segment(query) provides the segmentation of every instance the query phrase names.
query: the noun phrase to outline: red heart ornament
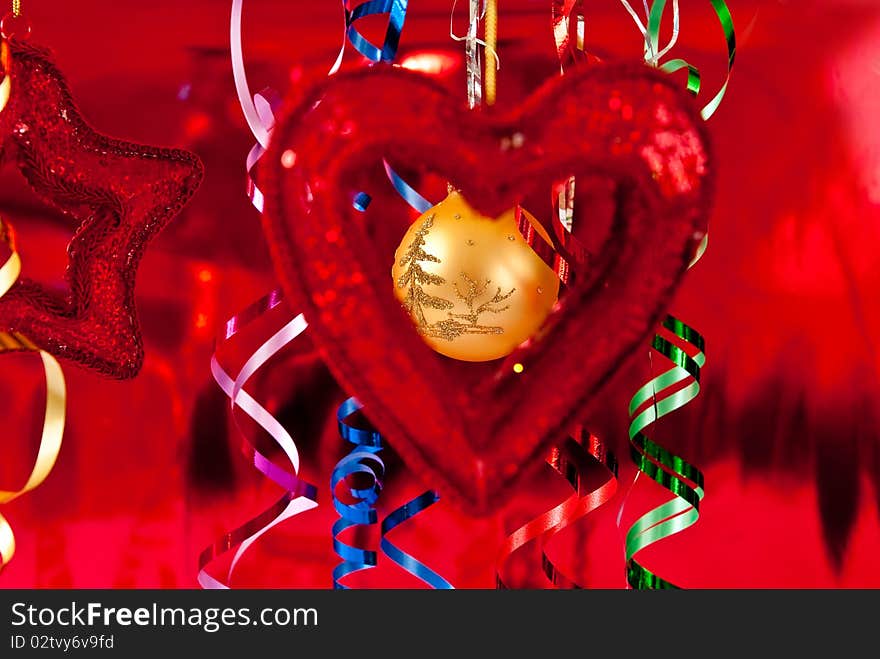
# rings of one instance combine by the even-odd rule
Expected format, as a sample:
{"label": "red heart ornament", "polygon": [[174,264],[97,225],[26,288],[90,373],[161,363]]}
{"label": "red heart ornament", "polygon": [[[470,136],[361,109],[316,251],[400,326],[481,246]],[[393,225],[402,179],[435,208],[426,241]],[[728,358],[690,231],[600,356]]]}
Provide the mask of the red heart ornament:
{"label": "red heart ornament", "polygon": [[[336,376],[364,405],[370,419],[421,478],[473,514],[490,513],[510,486],[577,422],[625,357],[648,338],[705,232],[711,199],[708,137],[692,100],[666,77],[643,66],[589,66],[548,83],[520,106],[505,113],[471,111],[428,78],[397,68],[375,69],[334,76],[305,96],[275,127],[267,165],[265,226],[277,272],[287,293],[306,315],[317,343]],[[478,211],[493,218],[522,199],[525,189],[551,189],[551,184],[569,176],[600,177],[615,182],[617,208],[602,249],[591,263],[577,265],[579,277],[537,335],[505,360],[487,364],[465,364],[437,355],[426,346],[394,296],[390,273],[394,249],[407,227],[387,227],[389,214],[374,202],[364,215],[350,209],[354,185],[383,158],[437,174],[456,185]]]}

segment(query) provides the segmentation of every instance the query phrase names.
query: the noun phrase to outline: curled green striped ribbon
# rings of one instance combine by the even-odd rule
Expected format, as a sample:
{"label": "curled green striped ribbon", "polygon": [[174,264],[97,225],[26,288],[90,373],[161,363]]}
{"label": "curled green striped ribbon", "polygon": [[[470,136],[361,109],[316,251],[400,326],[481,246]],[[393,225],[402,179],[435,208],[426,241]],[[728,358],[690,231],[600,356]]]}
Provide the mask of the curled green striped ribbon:
{"label": "curled green striped ribbon", "polygon": [[[711,100],[702,108],[701,113],[704,120],[708,120],[715,112],[726,94],[736,54],[736,39],[732,16],[724,0],[709,0],[722,27],[727,46],[728,59],[727,74],[724,82],[721,88]],[[659,52],[660,30],[661,21],[666,7],[666,0],[655,0],[651,7],[649,14],[646,38],[650,44],[653,53]],[[671,74],[687,67],[688,71],[687,87],[689,91],[695,95],[700,92],[702,83],[699,70],[683,59],[675,59],[659,65],[659,69]]]}
{"label": "curled green striped ribbon", "polygon": [[[636,554],[652,544],[681,532],[696,523],[699,518],[699,505],[704,495],[704,477],[700,470],[647,437],[643,432],[663,417],[685,406],[700,393],[700,372],[706,361],[704,339],[697,331],[672,316],[668,316],[653,339],[652,348],[671,363],[671,368],[652,379],[638,390],[630,401],[629,412],[631,420],[629,431],[632,457],[640,473],[644,474],[673,494],[674,498],[642,515],[628,530],[625,543],[627,582],[633,589],[674,589],[679,587],[648,570],[635,560]],[[728,61],[726,78],[720,90],[701,110],[702,119],[707,120],[715,113],[726,93],[736,54],[736,39],[732,16],[724,0],[709,0],[721,24],[727,45]],[[649,54],[659,53],[660,28],[667,0],[655,0],[650,6],[646,38],[646,49]],[[684,59],[674,59],[657,66],[668,74],[686,68],[688,72],[687,87],[694,96],[700,92],[702,83],[699,70]],[[699,248],[689,267],[693,267],[705,251],[708,235]]]}
{"label": "curled green striped ribbon", "polygon": [[678,587],[652,573],[635,560],[635,555],[647,546],[684,530],[694,524],[699,518],[699,504],[704,494],[704,478],[700,470],[648,438],[643,431],[663,417],[683,407],[695,398],[700,390],[700,370],[706,364],[704,338],[693,329],[674,317],[668,316],[653,339],[652,348],[671,363],[671,368],[652,379],[638,390],[631,400],[629,410],[631,420],[629,431],[632,457],[639,471],[675,495],[673,499],[641,516],[629,529],[626,539],[627,579],[630,586],[636,589],[670,589]]}

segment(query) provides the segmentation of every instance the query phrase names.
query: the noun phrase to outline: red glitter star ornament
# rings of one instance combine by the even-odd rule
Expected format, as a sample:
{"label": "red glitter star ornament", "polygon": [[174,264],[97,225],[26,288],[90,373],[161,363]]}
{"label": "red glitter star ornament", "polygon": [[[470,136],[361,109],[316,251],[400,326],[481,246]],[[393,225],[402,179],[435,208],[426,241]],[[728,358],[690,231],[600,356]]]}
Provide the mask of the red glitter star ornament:
{"label": "red glitter star ornament", "polygon": [[10,92],[5,107],[0,102],[0,159],[13,159],[37,194],[78,222],[68,249],[67,291],[63,293],[23,277],[0,301],[0,331],[23,333],[44,350],[115,378],[135,377],[143,363],[143,347],[134,301],[136,270],[149,240],[177,214],[197,190],[204,172],[198,156],[183,150],[157,148],[120,141],[97,133],[81,118],[64,78],[46,51],[13,39],[8,42],[8,57],[3,67],[10,80]]}

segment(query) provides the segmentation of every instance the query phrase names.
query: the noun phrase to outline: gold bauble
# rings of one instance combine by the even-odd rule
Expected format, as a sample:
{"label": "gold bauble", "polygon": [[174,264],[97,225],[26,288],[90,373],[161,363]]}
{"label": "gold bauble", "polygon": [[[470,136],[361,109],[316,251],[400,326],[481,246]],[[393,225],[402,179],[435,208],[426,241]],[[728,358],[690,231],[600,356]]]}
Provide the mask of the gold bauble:
{"label": "gold bauble", "polygon": [[[419,332],[429,346],[441,354],[463,361],[481,362],[501,358],[511,353],[541,327],[557,300],[560,285],[557,274],[536,255],[519,232],[514,210],[510,209],[495,221],[473,210],[459,192],[452,192],[446,199],[421,215],[406,233],[396,252],[392,272],[395,294],[410,314]],[[540,235],[549,242],[547,234],[534,219],[526,213]]]}

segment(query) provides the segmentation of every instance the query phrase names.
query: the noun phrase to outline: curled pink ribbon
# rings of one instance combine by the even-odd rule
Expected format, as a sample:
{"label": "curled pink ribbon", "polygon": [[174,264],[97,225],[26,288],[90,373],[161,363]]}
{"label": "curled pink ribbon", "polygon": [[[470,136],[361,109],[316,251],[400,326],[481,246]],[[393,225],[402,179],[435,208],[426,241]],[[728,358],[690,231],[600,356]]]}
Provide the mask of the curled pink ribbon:
{"label": "curled pink ribbon", "polygon": [[[267,510],[224,535],[203,551],[199,558],[198,582],[205,589],[228,589],[235,568],[245,553],[261,536],[282,522],[317,506],[317,488],[298,478],[300,465],[299,454],[295,441],[279,421],[252,397],[244,388],[249,379],[268,361],[283,348],[306,330],[308,324],[302,314],[298,314],[252,353],[234,378],[220,365],[216,350],[211,361],[211,371],[216,383],[230,399],[230,407],[237,430],[242,439],[241,450],[258,471],[284,489],[284,495]],[[268,146],[275,119],[270,92],[251,95],[244,67],[241,26],[243,0],[233,0],[230,23],[230,47],[233,73],[237,94],[243,113],[256,141],[247,156],[246,165],[249,197],[259,212],[263,211],[263,195],[255,184],[252,172]],[[281,448],[289,463],[289,469],[279,467],[254,446],[240,427],[235,415],[236,406],[242,410],[270,435]],[[283,296],[279,290],[274,290],[228,321],[220,343],[227,341],[282,302]],[[216,557],[237,547],[228,569],[225,583],[208,574],[207,567]],[[333,70],[341,64],[341,54]]]}
{"label": "curled pink ribbon", "polygon": [[[317,488],[297,477],[300,465],[298,450],[292,437],[279,421],[252,397],[244,388],[249,379],[270,359],[305,330],[308,325],[301,313],[286,324],[253,352],[234,378],[220,365],[216,351],[211,360],[211,371],[216,383],[230,399],[230,407],[236,427],[242,439],[241,450],[257,470],[286,490],[284,495],[267,510],[224,535],[203,551],[199,559],[198,583],[205,589],[224,589],[229,587],[234,569],[246,551],[264,534],[282,522],[317,506]],[[281,448],[290,465],[289,469],[281,468],[260,452],[250,441],[240,427],[234,413],[236,407],[242,410],[270,435]],[[228,321],[221,340],[225,342],[281,303],[283,297],[280,291],[274,290]],[[225,584],[212,576],[205,569],[214,558],[237,547],[229,567]]]}

